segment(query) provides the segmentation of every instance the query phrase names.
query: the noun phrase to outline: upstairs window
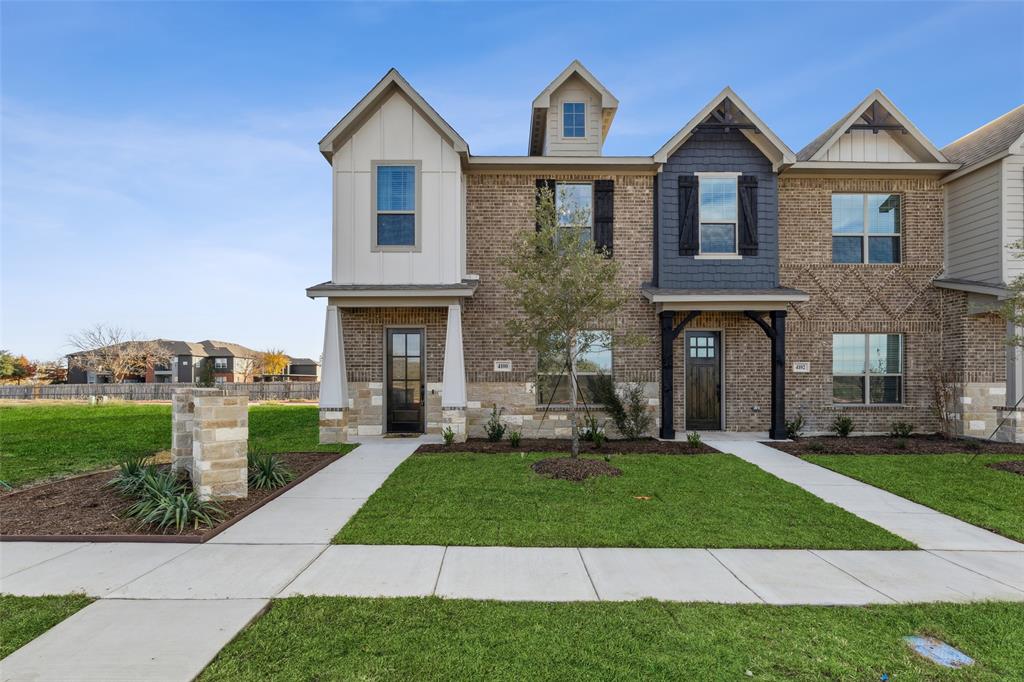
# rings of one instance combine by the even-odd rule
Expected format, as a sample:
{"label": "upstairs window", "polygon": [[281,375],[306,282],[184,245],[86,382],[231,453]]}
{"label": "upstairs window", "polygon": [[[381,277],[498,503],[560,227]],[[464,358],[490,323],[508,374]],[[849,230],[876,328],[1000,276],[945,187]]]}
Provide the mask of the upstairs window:
{"label": "upstairs window", "polygon": [[399,164],[390,164],[376,163],[374,172],[375,194],[374,222],[375,226],[375,244],[378,250],[387,250],[393,248],[400,250],[408,250],[417,246],[417,165],[411,163]]}
{"label": "upstairs window", "polygon": [[833,334],[833,402],[837,404],[896,404],[902,402],[903,376],[903,337],[899,334]]}
{"label": "upstairs window", "polygon": [[585,104],[580,102],[565,102],[563,105],[563,137],[570,138],[582,138],[586,136],[585,113]]}
{"label": "upstairs window", "polygon": [[228,367],[228,362],[227,358],[219,357],[214,359],[214,368],[218,370],[226,370]]}
{"label": "upstairs window", "polygon": [[832,262],[837,263],[900,263],[901,204],[899,194],[833,194],[832,199],[832,235],[833,249]]}
{"label": "upstairs window", "polygon": [[557,182],[555,188],[555,207],[559,228],[574,228],[582,231],[581,239],[585,241],[593,240],[593,183],[565,183]]}
{"label": "upstairs window", "polygon": [[699,178],[699,254],[737,254],[738,192],[737,187],[737,174],[728,174],[700,173]]}

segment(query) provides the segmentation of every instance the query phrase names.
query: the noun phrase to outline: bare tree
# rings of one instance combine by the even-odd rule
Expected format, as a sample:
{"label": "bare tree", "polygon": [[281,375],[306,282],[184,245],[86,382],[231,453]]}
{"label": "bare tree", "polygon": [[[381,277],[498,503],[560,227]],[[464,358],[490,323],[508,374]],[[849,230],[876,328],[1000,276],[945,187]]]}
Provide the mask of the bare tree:
{"label": "bare tree", "polygon": [[99,373],[108,373],[114,383],[121,383],[127,378],[133,376],[145,376],[150,366],[168,364],[173,356],[170,349],[157,341],[143,339],[135,332],[129,332],[121,327],[98,324],[69,336],[69,344],[78,351],[69,356],[69,366]]}
{"label": "bare tree", "polygon": [[940,435],[946,439],[951,439],[956,435],[957,429],[956,425],[960,415],[958,411],[958,400],[963,392],[961,372],[954,368],[948,367],[938,363],[932,369],[930,375],[932,394],[932,410],[938,421]]}

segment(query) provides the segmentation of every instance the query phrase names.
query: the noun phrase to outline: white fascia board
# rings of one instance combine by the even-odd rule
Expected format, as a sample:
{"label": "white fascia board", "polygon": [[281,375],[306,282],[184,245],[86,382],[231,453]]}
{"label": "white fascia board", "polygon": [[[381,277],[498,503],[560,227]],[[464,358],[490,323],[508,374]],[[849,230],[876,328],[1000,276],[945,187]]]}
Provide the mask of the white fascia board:
{"label": "white fascia board", "polygon": [[697,126],[707,118],[725,99],[729,99],[736,108],[755,126],[778,153],[780,158],[777,165],[792,164],[795,160],[795,154],[753,111],[731,88],[727,86],[691,119],[653,155],[656,162],[665,163],[670,155],[676,151],[686,140]]}
{"label": "white fascia board", "polygon": [[520,169],[537,168],[589,168],[593,167],[605,169],[612,167],[656,170],[658,165],[650,156],[597,156],[593,157],[585,156],[574,157],[570,156],[469,156],[465,166],[470,169],[475,168],[495,169],[500,168],[516,168]]}
{"label": "white fascia board", "polygon": [[677,303],[794,303],[809,301],[810,295],[805,293],[779,294],[677,294],[659,293],[646,290],[642,293],[650,302],[666,304]]}
{"label": "white fascia board", "polygon": [[992,296],[1000,300],[1003,300],[1010,297],[1011,293],[1008,288],[1001,286],[982,283],[962,282],[937,279],[933,279],[932,284],[938,287],[948,289]]}
{"label": "white fascia board", "polygon": [[886,172],[908,173],[918,172],[923,173],[948,173],[959,169],[961,164],[945,162],[940,163],[924,162],[867,162],[845,161],[812,161],[799,161],[787,167],[787,171],[833,171],[856,172]]}
{"label": "white fascia board", "polygon": [[578,59],[574,59],[564,70],[543,89],[533,102],[533,108],[547,109],[550,105],[550,95],[568,79],[574,73],[578,75],[601,95],[601,104],[603,109],[617,108],[619,103],[616,97],[587,69],[581,63]]}
{"label": "white fascia board", "polygon": [[920,146],[931,155],[935,163],[947,163],[948,161],[942,153],[909,119],[880,89],[875,89],[851,113],[836,130],[831,137],[822,144],[809,161],[822,161],[829,150],[865,112],[869,106],[876,101],[894,118],[901,124]]}
{"label": "white fascia board", "polygon": [[998,152],[980,161],[974,163],[968,166],[965,166],[941,179],[941,184],[945,184],[970,174],[971,173],[1009,156],[1012,153],[1007,150]]}

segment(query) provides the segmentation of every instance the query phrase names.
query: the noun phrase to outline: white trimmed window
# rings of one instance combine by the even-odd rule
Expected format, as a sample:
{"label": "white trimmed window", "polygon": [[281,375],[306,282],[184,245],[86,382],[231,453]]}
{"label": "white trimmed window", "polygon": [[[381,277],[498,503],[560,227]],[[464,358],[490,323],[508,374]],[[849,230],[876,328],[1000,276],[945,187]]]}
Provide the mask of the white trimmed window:
{"label": "white trimmed window", "polygon": [[699,253],[703,255],[737,254],[738,192],[738,173],[698,173],[699,181]]}
{"label": "white trimmed window", "polygon": [[374,250],[383,251],[393,250],[402,251],[415,250],[419,244],[418,206],[419,202],[418,174],[419,162],[373,162],[373,210]]}
{"label": "white trimmed window", "polygon": [[903,336],[899,334],[833,334],[832,340],[833,373],[833,403],[838,404],[900,404],[903,398]]}
{"label": "white trimmed window", "polygon": [[570,138],[582,138],[586,136],[585,108],[585,103],[581,102],[564,102],[562,107],[563,123],[563,137]]}
{"label": "white trimmed window", "polygon": [[228,358],[219,357],[214,359],[214,368],[218,370],[228,370]]}
{"label": "white trimmed window", "polygon": [[901,200],[898,194],[832,194],[832,235],[833,251],[832,262],[837,263],[901,263]]}

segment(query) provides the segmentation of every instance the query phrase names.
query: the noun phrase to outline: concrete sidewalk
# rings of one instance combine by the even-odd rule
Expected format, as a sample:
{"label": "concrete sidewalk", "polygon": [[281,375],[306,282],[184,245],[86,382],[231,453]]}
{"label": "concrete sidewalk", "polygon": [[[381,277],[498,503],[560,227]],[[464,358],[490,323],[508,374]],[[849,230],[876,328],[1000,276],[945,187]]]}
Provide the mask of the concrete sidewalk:
{"label": "concrete sidewalk", "polygon": [[843,551],[720,549],[558,548],[328,545],[332,537],[421,441],[372,439],[204,545],[149,543],[0,543],[0,593],[29,595],[82,593],[101,598],[0,663],[2,680],[71,679],[189,680],[273,598],[297,595],[407,596],[536,601],[618,601],[648,598],[679,601],[788,604],[862,604],[908,602],[1000,600],[1024,602],[1024,546],[750,440],[707,438],[710,443],[922,546],[923,551]]}
{"label": "concrete sidewalk", "polygon": [[837,473],[761,443],[751,437],[740,437],[737,433],[723,436],[708,434],[705,443],[724,452],[728,452],[757,466],[774,476],[798,486],[822,499],[910,541],[922,549],[932,550],[1017,552],[1024,551],[1024,545],[878,488]]}

